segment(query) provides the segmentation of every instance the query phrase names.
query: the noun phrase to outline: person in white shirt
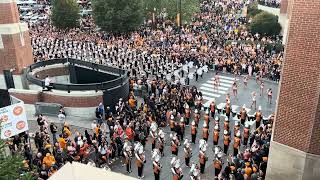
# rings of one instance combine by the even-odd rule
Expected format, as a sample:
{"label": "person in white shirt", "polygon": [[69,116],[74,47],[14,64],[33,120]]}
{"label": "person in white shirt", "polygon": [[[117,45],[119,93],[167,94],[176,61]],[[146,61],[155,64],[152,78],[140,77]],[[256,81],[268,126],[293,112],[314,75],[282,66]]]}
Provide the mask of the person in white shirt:
{"label": "person in white shirt", "polygon": [[58,117],[59,121],[62,123],[66,122],[65,121],[66,116],[61,112],[59,112]]}
{"label": "person in white shirt", "polygon": [[50,79],[49,75],[47,75],[44,81],[45,82],[44,86],[45,85],[46,90],[50,91],[51,89],[50,82],[51,84],[51,77]]}

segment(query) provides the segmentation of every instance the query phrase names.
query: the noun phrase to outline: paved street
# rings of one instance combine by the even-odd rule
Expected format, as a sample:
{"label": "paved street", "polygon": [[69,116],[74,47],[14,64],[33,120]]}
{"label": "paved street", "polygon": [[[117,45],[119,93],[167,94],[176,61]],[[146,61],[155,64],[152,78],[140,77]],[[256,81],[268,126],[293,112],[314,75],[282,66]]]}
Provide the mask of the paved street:
{"label": "paved street", "polygon": [[[203,78],[200,77],[197,83],[194,78],[190,83],[190,85],[194,85],[202,91],[206,103],[215,98],[218,105],[225,102],[225,95],[228,91],[232,95],[231,88],[234,78],[230,75],[220,75],[221,81],[221,85],[218,92],[213,92],[213,86],[212,79],[214,76],[214,72],[203,73]],[[244,89],[242,81],[242,77],[238,76],[238,98],[231,97],[231,102],[235,110],[237,110],[245,103],[248,109],[248,114],[252,114],[256,111],[249,107],[251,98],[250,97],[251,92],[254,91],[259,92],[259,87],[254,80],[249,80],[247,89]],[[170,141],[169,137],[170,131],[168,127],[165,130],[167,140],[165,150],[165,155],[161,160],[163,167],[161,174],[161,179],[171,179],[172,175],[170,169],[171,152],[170,147]],[[209,126],[210,128],[210,134],[208,142],[209,148],[208,146],[207,154],[209,158],[206,165],[206,171],[202,178],[205,179],[211,179],[214,175],[214,171],[212,167],[213,155],[212,147],[213,149],[212,134],[213,122],[211,121]],[[263,96],[257,96],[257,106],[261,105],[264,116],[269,116],[275,108],[275,100],[273,100],[272,105],[268,104],[266,94]],[[153,174],[151,156],[151,145],[150,143],[146,145],[146,156],[147,162],[144,169],[145,179],[150,180],[154,178]],[[77,130],[83,132],[85,128],[82,127],[90,128],[91,120],[82,120],[70,117],[66,120],[70,122],[72,131]],[[183,146],[180,146],[178,156],[182,163],[182,168],[185,176],[184,179],[189,179],[188,173],[190,169],[185,166],[184,159]],[[125,168],[121,166],[121,162],[117,160],[110,166],[113,171],[122,173],[126,173]],[[193,156],[190,162],[194,162],[198,163],[198,157],[199,149],[198,144],[192,145],[193,151]],[[276,97],[278,84],[265,81],[265,89],[272,88],[274,93],[274,97]],[[197,142],[202,135],[202,129],[203,120],[201,120],[200,125],[198,129]],[[137,177],[137,169],[133,160],[132,165],[133,172],[129,175]],[[223,147],[223,133],[221,130],[220,135],[219,147]],[[186,132],[186,138],[191,139],[190,127],[187,127]],[[31,121],[31,129],[36,130],[36,121]],[[235,120],[230,120],[230,126],[232,129]],[[56,117],[50,117],[51,120],[58,122]],[[223,119],[220,122],[220,127],[223,127]],[[228,153],[232,153],[232,148],[230,147]],[[231,146],[234,142],[231,142]],[[77,126],[77,121],[79,122]]]}

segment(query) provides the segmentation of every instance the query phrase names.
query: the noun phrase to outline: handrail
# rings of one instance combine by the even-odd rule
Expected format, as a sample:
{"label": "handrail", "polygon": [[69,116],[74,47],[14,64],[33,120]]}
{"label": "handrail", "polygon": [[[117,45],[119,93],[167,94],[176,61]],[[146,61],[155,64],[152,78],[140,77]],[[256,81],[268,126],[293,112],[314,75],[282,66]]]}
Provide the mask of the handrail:
{"label": "handrail", "polygon": [[56,83],[51,83],[53,89],[61,90],[65,90],[69,92],[72,90],[103,90],[112,89],[120,85],[124,85],[126,83],[122,83],[129,81],[129,77],[127,77],[127,71],[122,69],[107,66],[90,62],[75,59],[69,58],[66,58],[62,59],[53,59],[45,61],[41,61],[33,64],[28,67],[25,73],[28,81],[39,86],[44,87],[44,81],[38,78],[31,74],[32,71],[40,67],[43,67],[56,64],[64,64],[68,63],[71,65],[78,65],[83,66],[101,71],[104,71],[119,75],[118,77],[112,80],[107,81],[98,83],[78,84]]}

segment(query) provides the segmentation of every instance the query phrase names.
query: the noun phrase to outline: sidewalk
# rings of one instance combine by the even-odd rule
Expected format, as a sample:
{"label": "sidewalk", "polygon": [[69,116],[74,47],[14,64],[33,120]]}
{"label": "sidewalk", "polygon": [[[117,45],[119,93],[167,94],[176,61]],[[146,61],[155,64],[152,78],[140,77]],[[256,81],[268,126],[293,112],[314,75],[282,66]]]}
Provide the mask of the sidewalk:
{"label": "sidewalk", "polygon": [[[73,126],[77,126],[78,127],[91,129],[91,124],[94,119],[89,119],[81,117],[67,116],[66,117],[66,121],[69,125]],[[61,120],[60,122],[57,116],[44,116],[47,117],[49,121],[52,121],[57,124],[61,124]],[[37,119],[37,117],[32,114],[28,113],[27,112],[27,117],[28,121],[36,121]]]}

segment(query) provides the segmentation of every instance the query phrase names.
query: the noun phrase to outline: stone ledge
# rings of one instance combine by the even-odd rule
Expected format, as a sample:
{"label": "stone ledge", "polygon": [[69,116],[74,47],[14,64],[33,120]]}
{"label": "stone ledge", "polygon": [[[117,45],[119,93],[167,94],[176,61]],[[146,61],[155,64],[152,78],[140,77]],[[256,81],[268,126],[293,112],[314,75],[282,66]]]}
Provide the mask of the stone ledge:
{"label": "stone ledge", "polygon": [[309,180],[320,180],[320,156],[304,152],[299,150],[279,143],[271,140],[268,165],[266,179],[271,180],[300,180],[304,179]]}

